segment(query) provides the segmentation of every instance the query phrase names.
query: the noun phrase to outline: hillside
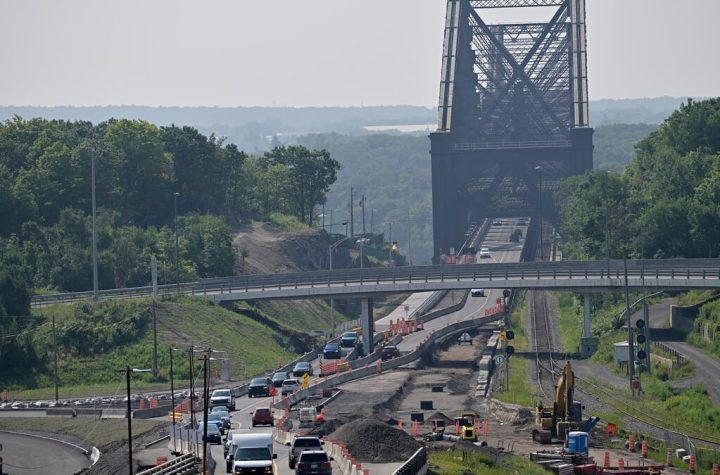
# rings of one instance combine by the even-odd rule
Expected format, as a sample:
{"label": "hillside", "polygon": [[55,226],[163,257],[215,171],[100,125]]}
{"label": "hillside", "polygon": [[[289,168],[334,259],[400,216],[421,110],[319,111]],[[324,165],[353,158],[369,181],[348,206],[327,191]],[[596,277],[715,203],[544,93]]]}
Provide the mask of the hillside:
{"label": "hillside", "polygon": [[[19,390],[28,397],[49,398],[53,392],[53,335],[50,317],[55,316],[59,361],[60,396],[107,394],[117,393],[121,378],[118,369],[126,366],[150,368],[152,363],[153,335],[153,305],[150,299],[106,302],[94,305],[89,302],[72,306],[56,306],[42,309],[43,319],[24,328],[19,338],[26,343],[25,363],[0,366],[0,389],[8,389],[16,398]],[[258,302],[254,304],[242,301],[220,307],[203,298],[180,297],[156,302],[155,308],[158,342],[158,365],[161,377],[159,383],[152,383],[149,375],[138,376],[132,386],[139,388],[167,387],[169,374],[169,348],[207,347],[226,352],[222,357],[228,358],[232,379],[239,380],[277,367],[279,361],[290,361],[320,343],[310,334],[317,330],[330,331],[330,315],[328,305],[320,300]],[[246,255],[238,270],[244,273],[268,273],[319,269],[326,266],[329,235],[317,230],[284,232],[271,225],[256,223],[240,230],[233,243]],[[187,354],[175,353],[175,373],[177,381],[187,381],[189,374]],[[341,249],[335,252],[338,266],[350,266],[352,262],[346,250]],[[347,319],[341,312],[346,308],[338,301],[335,317],[338,323]]]}

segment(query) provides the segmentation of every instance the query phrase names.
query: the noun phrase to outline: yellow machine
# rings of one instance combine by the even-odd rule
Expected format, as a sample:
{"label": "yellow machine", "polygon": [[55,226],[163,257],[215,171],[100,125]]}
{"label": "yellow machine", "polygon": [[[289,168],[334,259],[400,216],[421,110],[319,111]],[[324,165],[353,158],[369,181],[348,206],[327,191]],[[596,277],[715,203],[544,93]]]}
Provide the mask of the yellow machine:
{"label": "yellow machine", "polygon": [[461,439],[474,442],[478,440],[476,427],[475,422],[477,415],[472,411],[462,411],[460,415],[455,418],[456,426],[459,426],[460,434]]}
{"label": "yellow machine", "polygon": [[535,427],[532,433],[534,441],[544,444],[552,443],[553,439],[566,440],[568,431],[579,430],[586,430],[591,422],[597,423],[594,417],[585,424],[582,420],[582,407],[581,403],[574,401],[574,375],[570,362],[567,362],[562,374],[556,382],[556,389],[555,400],[552,408],[544,408],[541,402],[536,408]]}

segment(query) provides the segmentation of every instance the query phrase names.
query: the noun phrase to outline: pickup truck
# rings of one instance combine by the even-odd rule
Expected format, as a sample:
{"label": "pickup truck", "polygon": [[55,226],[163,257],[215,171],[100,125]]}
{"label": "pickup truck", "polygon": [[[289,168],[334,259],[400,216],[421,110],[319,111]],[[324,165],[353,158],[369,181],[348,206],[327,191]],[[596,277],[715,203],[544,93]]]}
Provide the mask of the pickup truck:
{"label": "pickup truck", "polygon": [[210,400],[210,407],[223,406],[227,407],[231,411],[235,411],[235,402],[231,392],[229,389],[218,389],[213,391]]}

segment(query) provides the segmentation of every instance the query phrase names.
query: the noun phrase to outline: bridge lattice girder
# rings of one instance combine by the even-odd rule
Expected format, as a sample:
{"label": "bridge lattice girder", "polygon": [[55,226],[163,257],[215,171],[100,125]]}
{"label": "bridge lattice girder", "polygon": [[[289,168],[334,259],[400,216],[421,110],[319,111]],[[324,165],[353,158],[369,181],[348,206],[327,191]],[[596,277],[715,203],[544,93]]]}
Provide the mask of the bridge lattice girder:
{"label": "bridge lattice girder", "polygon": [[[438,130],[431,135],[435,256],[459,245],[468,221],[484,217],[539,214],[539,202],[546,201],[542,211],[551,217],[556,215],[550,201],[560,179],[592,169],[592,130],[589,126],[586,62],[585,0],[447,0],[447,8],[440,92]],[[546,7],[548,22],[490,24],[482,18],[483,10],[514,7]]]}

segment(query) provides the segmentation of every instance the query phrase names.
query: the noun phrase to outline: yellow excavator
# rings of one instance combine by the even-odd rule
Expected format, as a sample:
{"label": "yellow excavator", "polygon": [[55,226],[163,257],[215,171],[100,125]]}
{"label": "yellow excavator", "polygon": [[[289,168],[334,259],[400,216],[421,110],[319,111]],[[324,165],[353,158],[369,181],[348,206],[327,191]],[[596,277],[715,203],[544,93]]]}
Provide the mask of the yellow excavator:
{"label": "yellow excavator", "polygon": [[568,432],[577,430],[588,432],[597,424],[600,418],[592,417],[586,421],[582,421],[582,404],[574,399],[574,375],[571,364],[567,362],[562,373],[556,383],[555,392],[555,400],[552,408],[543,407],[542,402],[536,407],[535,420],[535,427],[532,433],[533,440],[543,444],[549,444],[555,440],[566,441]]}

